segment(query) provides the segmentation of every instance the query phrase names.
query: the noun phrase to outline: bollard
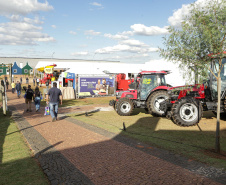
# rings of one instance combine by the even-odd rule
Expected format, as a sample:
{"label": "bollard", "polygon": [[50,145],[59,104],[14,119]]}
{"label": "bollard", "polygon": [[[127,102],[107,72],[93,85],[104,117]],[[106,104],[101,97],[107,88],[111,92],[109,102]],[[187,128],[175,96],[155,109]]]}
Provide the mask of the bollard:
{"label": "bollard", "polygon": [[124,123],[123,121],[123,131],[126,131],[125,121]]}

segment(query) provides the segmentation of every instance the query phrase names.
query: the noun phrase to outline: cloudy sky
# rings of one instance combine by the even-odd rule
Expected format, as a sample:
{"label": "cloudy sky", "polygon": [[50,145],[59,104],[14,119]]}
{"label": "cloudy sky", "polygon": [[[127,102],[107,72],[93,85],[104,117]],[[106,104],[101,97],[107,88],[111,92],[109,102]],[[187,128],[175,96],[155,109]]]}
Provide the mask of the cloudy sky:
{"label": "cloudy sky", "polygon": [[[158,47],[163,47],[162,42],[162,37],[167,34],[168,25],[179,26],[183,16],[187,14],[189,6],[195,0],[97,0],[47,0],[0,0],[0,57],[19,57],[52,58],[105,60],[138,63],[142,63],[154,60],[159,59]],[[203,0],[198,0],[198,2],[206,2]]]}

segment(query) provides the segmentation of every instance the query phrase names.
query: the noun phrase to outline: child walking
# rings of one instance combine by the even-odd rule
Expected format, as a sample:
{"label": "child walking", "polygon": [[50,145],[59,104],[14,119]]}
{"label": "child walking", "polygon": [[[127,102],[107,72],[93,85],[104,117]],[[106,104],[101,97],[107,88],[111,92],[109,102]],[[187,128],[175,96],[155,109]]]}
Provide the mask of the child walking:
{"label": "child walking", "polygon": [[36,112],[39,111],[40,108],[41,94],[39,90],[38,85],[35,89],[34,96],[35,94],[35,100],[34,103],[35,101]]}

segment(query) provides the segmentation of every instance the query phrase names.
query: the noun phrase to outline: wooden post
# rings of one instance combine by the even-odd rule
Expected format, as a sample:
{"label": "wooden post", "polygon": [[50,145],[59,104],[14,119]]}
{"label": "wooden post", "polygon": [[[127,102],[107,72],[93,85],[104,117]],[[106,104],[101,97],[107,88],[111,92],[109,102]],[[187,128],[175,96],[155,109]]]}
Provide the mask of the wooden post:
{"label": "wooden post", "polygon": [[218,74],[217,84],[218,94],[217,112],[217,118],[216,129],[216,133],[215,148],[215,152],[220,153],[220,112],[221,98],[220,100],[221,96],[221,81],[220,74]]}
{"label": "wooden post", "polygon": [[13,83],[12,82],[12,64],[9,64],[9,84]]}
{"label": "wooden post", "polygon": [[3,101],[2,96],[3,89],[0,83],[0,100]]}
{"label": "wooden post", "polygon": [[3,110],[3,114],[6,115],[6,103],[5,90],[5,84],[3,80],[1,80],[2,92],[2,96]]}

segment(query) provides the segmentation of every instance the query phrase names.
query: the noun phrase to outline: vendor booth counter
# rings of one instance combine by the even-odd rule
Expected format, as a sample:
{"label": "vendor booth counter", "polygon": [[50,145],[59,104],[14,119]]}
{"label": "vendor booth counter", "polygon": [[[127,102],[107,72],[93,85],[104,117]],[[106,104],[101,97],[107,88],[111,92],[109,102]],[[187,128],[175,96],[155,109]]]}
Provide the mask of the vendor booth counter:
{"label": "vendor booth counter", "polygon": [[[73,87],[60,87],[59,89],[61,90],[63,98],[63,100],[68,99],[75,99],[75,93]],[[45,94],[44,98],[46,99],[47,91],[47,90],[45,87],[43,90],[43,94]]]}
{"label": "vendor booth counter", "polygon": [[61,90],[63,97],[63,99],[75,99],[75,95],[73,87],[60,87],[59,89]]}

